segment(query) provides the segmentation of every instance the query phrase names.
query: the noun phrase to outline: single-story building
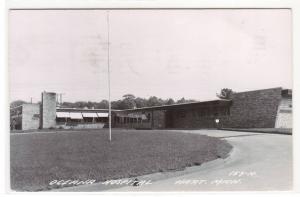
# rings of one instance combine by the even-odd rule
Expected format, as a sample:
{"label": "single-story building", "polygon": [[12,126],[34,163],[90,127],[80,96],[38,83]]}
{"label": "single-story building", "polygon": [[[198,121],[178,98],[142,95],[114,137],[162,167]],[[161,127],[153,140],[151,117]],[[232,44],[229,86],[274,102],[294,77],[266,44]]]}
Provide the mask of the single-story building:
{"label": "single-story building", "polygon": [[[220,99],[205,101],[171,105],[157,106],[123,110],[112,110],[112,127],[117,128],[150,129],[177,129],[186,128],[190,129],[209,128],[292,128],[292,91],[289,89],[275,88],[267,89],[243,92],[234,93],[230,99]],[[11,109],[11,121],[12,129],[20,129],[22,130],[52,128],[102,128],[108,126],[108,109],[88,109],[60,108],[56,106],[56,93],[42,92],[42,104],[27,104]]]}

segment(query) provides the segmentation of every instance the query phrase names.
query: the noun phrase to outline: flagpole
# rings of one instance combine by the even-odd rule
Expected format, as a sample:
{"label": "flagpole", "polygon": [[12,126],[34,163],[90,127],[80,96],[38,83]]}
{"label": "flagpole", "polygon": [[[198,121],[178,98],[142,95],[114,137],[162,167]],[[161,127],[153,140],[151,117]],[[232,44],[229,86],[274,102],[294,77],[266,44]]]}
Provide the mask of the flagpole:
{"label": "flagpole", "polygon": [[110,66],[109,62],[110,58],[109,59],[110,54],[109,47],[110,42],[109,37],[109,10],[107,10],[107,28],[108,44],[108,51],[107,55],[108,55],[107,59],[108,67],[108,95],[109,99],[108,97],[109,103],[109,115],[108,113],[109,117],[109,141],[111,141],[111,97],[110,93],[111,95],[110,88]]}

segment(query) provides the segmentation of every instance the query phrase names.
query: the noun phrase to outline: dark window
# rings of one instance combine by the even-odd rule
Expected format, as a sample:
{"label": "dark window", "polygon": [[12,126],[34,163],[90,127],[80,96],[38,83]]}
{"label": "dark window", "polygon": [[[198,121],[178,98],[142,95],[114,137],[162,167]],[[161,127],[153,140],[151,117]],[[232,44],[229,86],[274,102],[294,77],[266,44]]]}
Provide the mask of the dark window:
{"label": "dark window", "polygon": [[197,117],[197,111],[196,110],[192,110],[192,113],[193,117]]}
{"label": "dark window", "polygon": [[208,108],[207,115],[211,117],[212,116],[214,116],[214,109],[212,108]]}
{"label": "dark window", "polygon": [[214,107],[216,108],[212,108],[213,112],[214,117],[215,116],[218,116],[219,114],[219,112],[220,108]]}
{"label": "dark window", "polygon": [[185,118],[186,116],[186,112],[184,110],[180,110],[179,112],[179,116],[182,118]]}
{"label": "dark window", "polygon": [[203,108],[201,111],[201,116],[204,117],[208,115],[208,109],[207,108]]}
{"label": "dark window", "polygon": [[56,121],[60,123],[65,122],[67,122],[67,119],[65,118],[56,118]]}
{"label": "dark window", "polygon": [[91,117],[85,117],[83,118],[84,122],[89,122],[87,123],[93,122],[93,118]]}
{"label": "dark window", "polygon": [[227,112],[226,115],[230,115],[230,108],[227,108]]}
{"label": "dark window", "polygon": [[147,115],[147,121],[149,122],[151,118],[151,114],[149,112]]}

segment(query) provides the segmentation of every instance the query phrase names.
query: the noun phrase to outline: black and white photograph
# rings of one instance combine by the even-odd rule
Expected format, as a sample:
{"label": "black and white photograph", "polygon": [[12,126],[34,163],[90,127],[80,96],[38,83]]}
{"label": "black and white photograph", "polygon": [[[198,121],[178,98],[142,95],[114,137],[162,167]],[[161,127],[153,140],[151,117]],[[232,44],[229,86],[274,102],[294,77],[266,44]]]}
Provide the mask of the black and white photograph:
{"label": "black and white photograph", "polygon": [[9,122],[9,189],[13,192],[189,192],[293,191],[293,185],[293,121],[293,13],[289,8],[104,8],[12,8],[8,10],[7,19]]}

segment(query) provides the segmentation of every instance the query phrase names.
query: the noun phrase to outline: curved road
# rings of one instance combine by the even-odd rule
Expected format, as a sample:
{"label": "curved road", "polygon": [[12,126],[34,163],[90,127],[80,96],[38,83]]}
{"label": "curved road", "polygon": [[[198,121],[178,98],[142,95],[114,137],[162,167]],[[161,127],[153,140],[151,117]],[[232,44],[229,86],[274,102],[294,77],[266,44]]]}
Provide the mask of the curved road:
{"label": "curved road", "polygon": [[106,185],[99,183],[55,190],[52,191],[106,191],[110,192],[137,191],[275,191],[292,190],[292,167],[292,135],[240,132],[216,130],[202,130],[178,131],[170,131],[171,132],[181,132],[196,133],[220,138],[228,141],[234,147],[228,158],[224,159],[219,159],[205,163],[200,166],[189,167],[183,171],[161,173],[157,173],[138,177],[139,180],[148,181],[152,184],[138,186],[116,185]]}
{"label": "curved road", "polygon": [[[187,169],[184,174],[151,182],[153,184],[144,185],[136,187],[129,186],[108,190],[106,191],[238,191],[245,190],[249,191],[253,190],[258,191],[264,190],[268,191],[275,190],[292,190],[292,135],[268,134],[242,132],[211,130],[199,130],[197,131],[182,131],[202,134],[216,137],[227,140],[234,148],[228,158],[224,160],[220,159],[204,164],[191,172]],[[146,176],[145,180],[155,180],[157,176],[163,177],[162,175],[155,175]],[[140,179],[144,180],[142,176]]]}

